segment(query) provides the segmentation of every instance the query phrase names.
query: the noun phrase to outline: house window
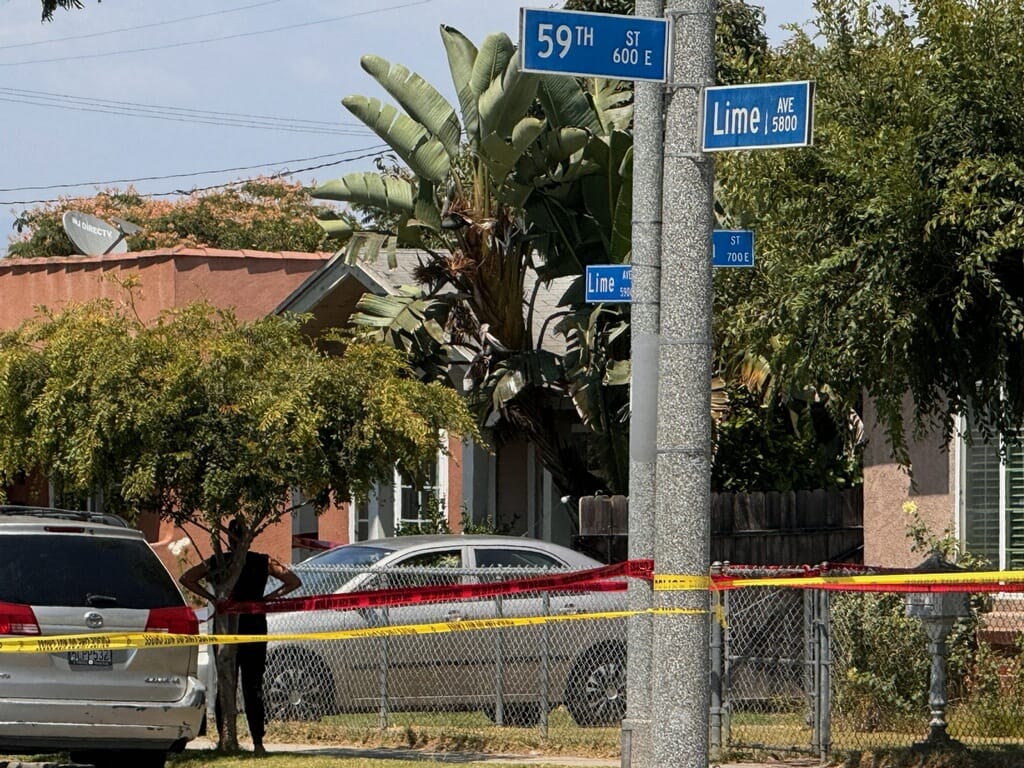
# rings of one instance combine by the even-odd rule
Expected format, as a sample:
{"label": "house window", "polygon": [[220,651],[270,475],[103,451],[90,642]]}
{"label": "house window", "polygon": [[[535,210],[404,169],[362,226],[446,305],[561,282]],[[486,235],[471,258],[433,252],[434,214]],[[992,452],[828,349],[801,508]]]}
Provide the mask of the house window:
{"label": "house window", "polygon": [[969,553],[986,558],[991,567],[1003,570],[1024,568],[1024,445],[1017,439],[1005,442],[1002,457],[998,444],[983,442],[980,433],[972,429],[972,440],[962,444],[962,531],[965,548]]}
{"label": "house window", "polygon": [[427,465],[417,479],[399,467],[395,472],[395,518],[400,533],[431,533],[447,531],[448,508],[448,491],[447,487],[448,465],[446,454],[439,453],[436,461]]}

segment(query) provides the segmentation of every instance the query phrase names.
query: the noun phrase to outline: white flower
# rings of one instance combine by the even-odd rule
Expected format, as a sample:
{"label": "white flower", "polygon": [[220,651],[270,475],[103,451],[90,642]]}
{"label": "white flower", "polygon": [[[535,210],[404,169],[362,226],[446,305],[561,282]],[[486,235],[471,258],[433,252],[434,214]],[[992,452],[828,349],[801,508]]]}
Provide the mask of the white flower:
{"label": "white flower", "polygon": [[176,557],[181,557],[190,546],[190,541],[188,537],[184,537],[172,542],[168,546],[168,550]]}

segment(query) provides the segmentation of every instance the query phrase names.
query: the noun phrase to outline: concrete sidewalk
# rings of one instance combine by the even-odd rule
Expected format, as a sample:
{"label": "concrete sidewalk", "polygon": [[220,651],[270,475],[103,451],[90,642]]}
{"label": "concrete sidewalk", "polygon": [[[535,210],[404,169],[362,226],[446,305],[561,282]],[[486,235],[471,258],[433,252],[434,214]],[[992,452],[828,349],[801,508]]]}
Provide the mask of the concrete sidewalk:
{"label": "concrete sidewalk", "polygon": [[[291,744],[266,742],[265,746],[268,752],[313,754],[342,758],[365,758],[433,761],[438,763],[465,764],[472,762],[500,764],[566,766],[566,768],[620,768],[619,758],[594,758],[534,753],[522,755],[469,752],[441,752],[428,750],[339,746],[312,744]],[[711,763],[709,768],[811,768],[821,765],[817,759],[804,757],[791,760],[782,759],[765,762],[747,762]],[[188,743],[187,750],[200,750],[213,749],[216,743],[202,737]],[[242,742],[243,749],[251,750],[251,743]]]}

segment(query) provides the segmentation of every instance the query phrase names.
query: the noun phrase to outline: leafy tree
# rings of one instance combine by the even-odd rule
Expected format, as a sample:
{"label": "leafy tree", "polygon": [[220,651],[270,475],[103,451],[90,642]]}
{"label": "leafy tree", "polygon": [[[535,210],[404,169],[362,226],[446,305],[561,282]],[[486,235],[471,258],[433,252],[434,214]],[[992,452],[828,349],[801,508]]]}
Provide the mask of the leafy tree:
{"label": "leafy tree", "polygon": [[[439,429],[472,437],[477,431],[460,398],[448,388],[419,382],[400,353],[380,344],[350,343],[340,357],[322,354],[301,335],[301,317],[272,317],[241,323],[231,313],[199,304],[168,312],[148,326],[139,322],[126,307],[98,301],[42,314],[0,337],[0,476],[10,477],[21,469],[38,468],[59,483],[67,495],[100,493],[112,511],[154,510],[164,519],[209,531],[214,556],[223,557],[222,535],[231,517],[245,522],[244,539],[225,570],[213,569],[210,586],[221,600],[229,595],[253,538],[288,514],[291,489],[301,489],[318,511],[353,494],[366,495],[374,481],[391,478],[395,463],[417,466],[446,447],[439,442]],[[234,646],[217,648],[219,690],[235,692]],[[234,696],[222,699],[227,727],[220,735],[220,747],[237,750]],[[216,615],[216,632],[229,631],[229,616]]]}
{"label": "leafy tree", "polygon": [[[362,66],[398,102],[403,112],[372,97],[346,97],[344,105],[386,140],[407,168],[400,172],[350,174],[315,190],[314,197],[345,202],[375,214],[365,227],[346,221],[323,222],[329,233],[346,241],[350,260],[375,257],[400,245],[421,248],[424,258],[416,276],[421,286],[400,297],[364,296],[357,319],[414,356],[417,366],[433,379],[447,379],[453,348],[462,349],[472,360],[465,378],[471,385],[471,400],[481,424],[491,426],[497,442],[512,434],[527,436],[563,492],[581,496],[625,481],[614,474],[594,475],[586,447],[571,436],[571,425],[584,419],[603,439],[594,443],[619,450],[618,465],[624,466],[628,377],[610,373],[628,357],[628,329],[619,310],[584,308],[579,284],[564,297],[562,318],[535,318],[537,281],[571,275],[581,279],[584,264],[624,260],[628,254],[631,141],[627,132],[631,111],[628,95],[617,82],[597,80],[584,85],[572,78],[544,77],[520,72],[515,47],[505,34],[490,35],[479,49],[454,28],[441,28],[462,116],[433,87],[403,67],[374,56],[363,57]],[[609,316],[620,330],[604,335],[600,351],[584,337],[595,332],[591,314],[602,322]],[[557,331],[568,339],[570,353],[563,355],[536,328],[560,321]],[[564,409],[566,395],[575,397],[576,414]],[[619,385],[602,392],[601,381]]]}
{"label": "leafy tree", "polygon": [[[363,66],[396,100],[404,112],[371,98],[349,96],[344,105],[386,140],[407,166],[376,174],[354,174],[321,187],[314,196],[347,202],[372,216],[356,228],[351,221],[326,223],[330,233],[347,241],[350,259],[373,258],[402,244],[424,250],[424,264],[417,274],[420,286],[401,297],[365,297],[358,320],[414,355],[420,368],[437,379],[447,376],[452,346],[469,352],[471,399],[481,424],[493,426],[496,442],[516,434],[532,441],[559,489],[573,497],[601,491],[627,492],[628,475],[629,308],[584,304],[583,273],[586,265],[629,261],[632,182],[631,88],[616,81],[521,74],[514,47],[505,35],[490,35],[479,50],[454,29],[442,27],[442,33],[462,117],[431,86],[404,68],[376,57],[364,57]],[[719,10],[722,77],[733,80],[768,54],[761,11],[741,2],[725,2]],[[561,277],[574,277],[556,316],[534,320],[537,293],[525,294],[527,286]],[[565,353],[545,347],[530,331],[542,322],[565,341]],[[571,436],[573,423],[586,426],[586,440]],[[567,395],[575,406],[575,414],[563,407]],[[583,2],[582,10],[611,10]]]}
{"label": "leafy tree", "polygon": [[[718,164],[721,197],[732,222],[757,226],[759,268],[744,274],[721,275],[717,281],[719,341],[726,356],[753,349],[769,360],[773,374],[796,391],[806,385],[829,385],[834,402],[857,403],[862,390],[877,403],[880,418],[900,457],[907,462],[906,440],[912,433],[939,425],[950,435],[957,416],[968,412],[986,434],[1014,429],[1024,421],[1024,261],[1020,244],[1024,235],[1024,113],[1017,84],[1024,75],[1024,8],[1014,0],[916,0],[908,10],[837,0],[820,4],[816,38],[799,31],[776,55],[765,73],[775,79],[813,78],[816,83],[815,147],[767,152],[723,153]],[[903,424],[904,398],[909,392],[917,412],[913,424]]]}
{"label": "leafy tree", "polygon": [[15,227],[22,236],[12,239],[9,249],[10,257],[47,257],[69,255],[76,253],[62,226],[62,215],[69,210],[77,210],[108,221],[117,216],[138,225],[141,231],[128,237],[127,242],[132,250],[182,246],[314,252],[323,248],[326,237],[323,231],[312,219],[310,213],[329,218],[336,215],[333,211],[314,202],[305,187],[270,178],[255,178],[235,187],[199,193],[174,200],[159,200],[143,196],[130,187],[125,190],[109,189],[87,198],[68,198],[24,212],[15,221]]}

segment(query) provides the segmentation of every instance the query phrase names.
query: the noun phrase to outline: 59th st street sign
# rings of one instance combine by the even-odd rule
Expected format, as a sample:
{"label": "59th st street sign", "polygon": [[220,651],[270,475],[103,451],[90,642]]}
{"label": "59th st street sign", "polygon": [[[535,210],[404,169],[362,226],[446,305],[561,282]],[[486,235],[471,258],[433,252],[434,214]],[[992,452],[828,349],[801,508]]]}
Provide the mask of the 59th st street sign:
{"label": "59th st street sign", "polygon": [[668,21],[663,19],[595,13],[522,8],[520,14],[520,45],[523,71],[637,80],[665,81],[667,77]]}
{"label": "59th st street sign", "polygon": [[704,88],[703,135],[703,150],[707,152],[727,150],[809,146],[812,140],[813,114],[813,82],[808,81],[788,82]]}

